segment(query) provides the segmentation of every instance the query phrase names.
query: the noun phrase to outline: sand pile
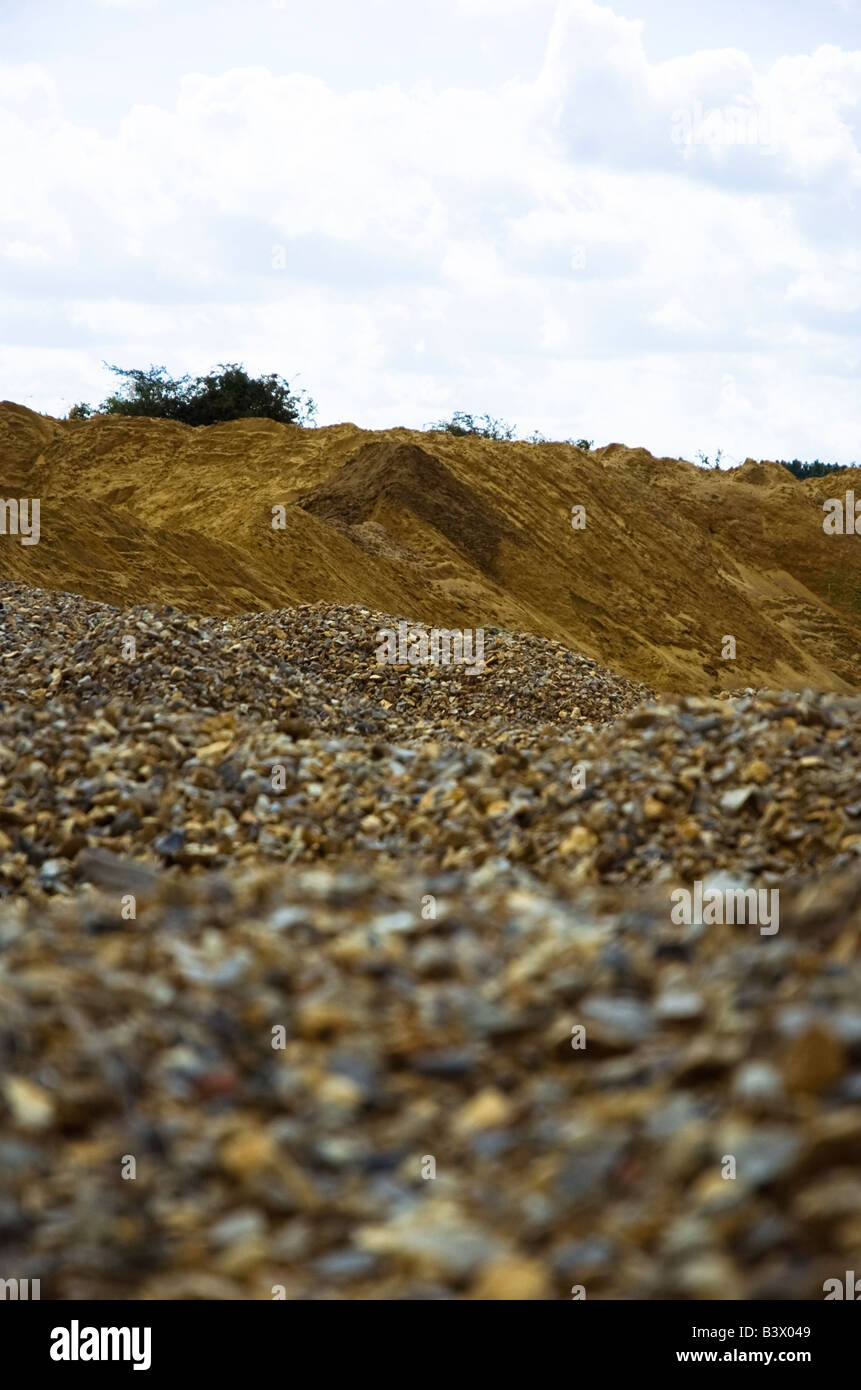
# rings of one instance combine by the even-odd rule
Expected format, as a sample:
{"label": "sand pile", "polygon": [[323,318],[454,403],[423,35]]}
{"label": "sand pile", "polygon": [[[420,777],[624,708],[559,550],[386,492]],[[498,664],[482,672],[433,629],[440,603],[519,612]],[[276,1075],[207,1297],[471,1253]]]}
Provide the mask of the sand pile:
{"label": "sand pile", "polygon": [[[451,627],[496,627],[543,635],[654,689],[713,694],[742,686],[851,690],[861,661],[861,552],[855,536],[824,534],[822,497],[861,491],[860,471],[802,483],[776,464],[753,464],[719,474],[615,444],[586,454],[566,444],[501,443],[400,429],[372,432],[348,424],[310,430],[253,419],[198,430],[164,421],[102,417],[87,421],[54,421],[7,402],[0,406],[0,495],[41,498],[42,538],[36,547],[0,536],[0,576],[122,605],[168,603],[190,612],[226,615],[312,603],[349,604]],[[584,507],[585,530],[572,529],[572,507]],[[723,657],[726,636],[735,638],[736,658]]]}

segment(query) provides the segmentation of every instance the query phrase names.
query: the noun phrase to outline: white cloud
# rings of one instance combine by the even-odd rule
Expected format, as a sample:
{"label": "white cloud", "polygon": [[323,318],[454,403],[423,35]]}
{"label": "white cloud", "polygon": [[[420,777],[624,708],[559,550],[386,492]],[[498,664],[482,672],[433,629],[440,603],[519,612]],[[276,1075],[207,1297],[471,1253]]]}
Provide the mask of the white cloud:
{"label": "white cloud", "polygon": [[[850,201],[861,177],[857,113],[861,55],[828,46],[762,66],[741,49],[701,50],[660,63],[648,59],[642,26],[588,0],[564,0],[556,7],[540,72],[487,90],[395,82],[343,89],[310,73],[281,74],[259,66],[185,75],[174,100],[129,105],[120,119],[95,125],[65,118],[53,74],[35,64],[0,69],[0,140],[6,153],[0,220],[0,264],[17,278],[5,328],[7,394],[33,395],[33,363],[47,361],[42,405],[56,404],[60,370],[74,366],[77,399],[102,358],[135,364],[166,360],[177,372],[244,357],[254,370],[304,370],[304,383],[321,401],[321,418],[421,424],[450,407],[514,415],[525,428],[642,442],[667,454],[722,446],[741,455],[774,452],[773,441],[795,431],[791,452],[856,449],[846,353],[859,355],[861,277]],[[461,10],[504,12],[508,0],[460,0]],[[799,410],[797,391],[820,408]]]}
{"label": "white cloud", "polygon": [[528,8],[535,9],[539,7],[541,0],[457,0],[459,7],[468,14],[480,16],[490,16],[526,10]]}
{"label": "white cloud", "polygon": [[650,321],[657,326],[666,328],[674,332],[695,333],[701,333],[705,331],[707,326],[703,319],[689,309],[677,294],[650,315]]}
{"label": "white cloud", "polygon": [[126,11],[135,11],[156,9],[160,4],[162,0],[93,0],[98,7]]}
{"label": "white cloud", "polygon": [[44,247],[18,240],[9,242],[0,248],[0,254],[13,262],[17,262],[23,265],[46,264],[50,263],[50,258]]}
{"label": "white cloud", "polygon": [[18,66],[0,65],[0,107],[26,102],[33,96],[53,100],[56,94],[55,85],[50,75],[43,66],[31,62]]}

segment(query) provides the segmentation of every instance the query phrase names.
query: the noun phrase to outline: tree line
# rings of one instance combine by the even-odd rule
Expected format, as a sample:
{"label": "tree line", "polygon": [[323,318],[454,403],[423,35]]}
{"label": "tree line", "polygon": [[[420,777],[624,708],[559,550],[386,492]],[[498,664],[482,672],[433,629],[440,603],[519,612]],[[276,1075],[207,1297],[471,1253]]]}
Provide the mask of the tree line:
{"label": "tree line", "polygon": [[[162,418],[193,426],[203,426],[245,418],[263,418],[305,426],[314,425],[317,406],[305,390],[293,391],[285,378],[273,373],[253,378],[240,363],[220,363],[203,376],[171,378],[164,366],[151,366],[147,369],[125,369],[104,363],[121,380],[117,390],[96,407],[86,403],[75,404],[69,412],[69,419],[86,419],[95,414]],[[498,441],[516,440],[516,427],[488,414],[478,415],[456,410],[451,416],[425,425],[424,429],[461,437],[475,437]],[[799,479],[822,476],[843,470],[844,464],[796,460],[776,460]],[[697,456],[702,466],[719,469],[723,452],[719,449],[713,461],[701,452]],[[593,440],[570,438],[564,441],[586,452],[593,447]],[[552,442],[536,430],[525,442],[538,444]]]}

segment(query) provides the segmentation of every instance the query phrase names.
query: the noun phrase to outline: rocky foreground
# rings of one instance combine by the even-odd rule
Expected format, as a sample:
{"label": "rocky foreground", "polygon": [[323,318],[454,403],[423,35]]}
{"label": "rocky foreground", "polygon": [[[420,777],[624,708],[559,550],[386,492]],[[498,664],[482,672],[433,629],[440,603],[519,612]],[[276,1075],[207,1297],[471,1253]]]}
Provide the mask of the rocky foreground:
{"label": "rocky foreground", "polygon": [[[42,1282],[42,1298],[567,1298],[822,1298],[822,1282],[858,1265],[861,1242],[861,858],[861,701],[853,696],[749,692],[736,699],[649,701],[650,693],[549,641],[488,629],[486,672],[377,665],[375,633],[398,619],[329,604],[240,618],[194,619],[173,610],[122,610],[6,584],[0,588],[0,1239],[4,1267]],[[696,884],[779,890],[779,929],[673,921],[670,895]]]}

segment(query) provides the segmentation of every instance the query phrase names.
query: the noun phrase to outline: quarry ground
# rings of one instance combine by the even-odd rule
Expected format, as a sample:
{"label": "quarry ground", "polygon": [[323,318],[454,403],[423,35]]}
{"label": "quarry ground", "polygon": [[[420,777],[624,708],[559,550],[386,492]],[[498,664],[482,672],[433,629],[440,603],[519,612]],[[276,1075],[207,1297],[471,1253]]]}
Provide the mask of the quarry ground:
{"label": "quarry ground", "polygon": [[[861,542],[823,532],[822,505],[836,479],[799,482],[774,463],[714,474],[617,445],[592,451],[340,426],[312,431],[251,420],[199,431],[149,420],[53,421],[11,404],[0,405],[0,495],[41,499],[40,543],[0,535],[0,1238],[4,1267],[41,1282],[43,1298],[638,1298],[821,1299],[824,1281],[856,1267],[861,1239],[861,775]],[[484,631],[485,669],[377,661],[378,635],[404,621]],[[778,920],[758,920],[751,889],[778,896]],[[679,911],[699,893],[710,913]]]}

